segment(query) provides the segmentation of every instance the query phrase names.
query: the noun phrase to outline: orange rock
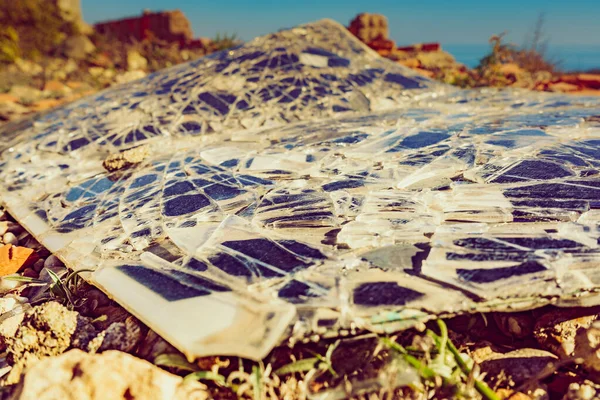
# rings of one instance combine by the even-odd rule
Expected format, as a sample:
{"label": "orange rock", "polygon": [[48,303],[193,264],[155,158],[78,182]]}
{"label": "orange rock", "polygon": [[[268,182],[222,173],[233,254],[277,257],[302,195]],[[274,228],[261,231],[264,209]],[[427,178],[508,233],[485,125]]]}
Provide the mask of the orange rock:
{"label": "orange rock", "polygon": [[575,75],[562,75],[561,77],[560,75],[559,81],[562,82],[573,84],[575,84],[575,86],[578,82],[578,77]]}
{"label": "orange rock", "polygon": [[510,389],[503,388],[496,391],[496,395],[502,400],[529,400],[532,398],[531,397],[520,392],[515,392],[511,389]]}
{"label": "orange rock", "polygon": [[574,84],[561,81],[562,82],[558,82],[549,84],[548,89],[553,92],[574,92],[579,90],[579,86],[578,86]]}
{"label": "orange rock", "polygon": [[414,70],[420,74],[430,78],[433,78],[435,75],[436,74],[432,71],[427,70],[419,68],[415,68]]}
{"label": "orange rock", "polygon": [[383,38],[378,38],[374,40],[367,43],[369,47],[377,51],[384,50],[388,52],[391,52],[395,47],[395,42],[391,40]]}
{"label": "orange rock", "polygon": [[420,67],[421,63],[420,62],[417,58],[408,58],[410,59],[400,60],[399,59],[398,63],[407,67],[414,69]]}
{"label": "orange rock", "polygon": [[11,95],[7,93],[0,93],[0,103],[9,102],[17,102],[20,100],[15,96]]}
{"label": "orange rock", "polygon": [[60,82],[55,80],[52,80],[45,83],[44,87],[44,91],[57,92],[63,92],[66,88],[64,84]]}
{"label": "orange rock", "polygon": [[63,103],[64,102],[58,99],[43,99],[45,100],[40,100],[31,105],[31,109],[35,111],[43,111],[57,106]]}
{"label": "orange rock", "polygon": [[398,46],[398,50],[408,52],[427,52],[440,51],[442,46],[438,43],[434,42],[432,43],[421,43],[407,46],[399,47]]}
{"label": "orange rock", "polygon": [[65,83],[68,88],[76,90],[82,88],[84,84],[82,83],[84,82],[76,81],[68,81]]}
{"label": "orange rock", "polygon": [[600,74],[579,74],[577,77],[580,83],[585,87],[589,89],[600,89]]}
{"label": "orange rock", "polygon": [[0,276],[4,276],[12,274],[33,264],[39,259],[39,256],[35,253],[33,249],[17,246],[9,244],[0,247]]}

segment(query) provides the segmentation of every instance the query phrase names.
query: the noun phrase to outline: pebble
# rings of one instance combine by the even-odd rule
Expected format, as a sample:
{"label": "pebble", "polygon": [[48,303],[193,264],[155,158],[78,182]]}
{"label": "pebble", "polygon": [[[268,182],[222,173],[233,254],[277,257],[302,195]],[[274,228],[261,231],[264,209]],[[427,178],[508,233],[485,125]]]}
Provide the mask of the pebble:
{"label": "pebble", "polygon": [[[0,294],[3,294],[13,290],[18,287],[23,285],[23,283],[15,280],[4,279],[4,277],[0,277]],[[14,274],[12,275],[8,275],[11,276],[18,276],[18,274]]]}
{"label": "pebble", "polygon": [[8,222],[6,221],[1,221],[0,224],[0,236],[4,235],[8,230]]}
{"label": "pebble", "polygon": [[18,244],[18,240],[16,236],[11,232],[8,232],[3,235],[3,242],[6,244],[11,244],[15,246],[19,245]]}
{"label": "pebble", "polygon": [[64,264],[59,258],[54,255],[50,255],[46,259],[44,263],[44,268],[62,267],[65,265]]}
{"label": "pebble", "polygon": [[569,387],[567,392],[562,400],[591,400],[596,398],[596,389],[590,385],[583,383],[572,383]]}
{"label": "pebble", "polygon": [[38,272],[37,272],[32,268],[26,268],[22,273],[23,276],[33,278],[38,278],[39,276]]}
{"label": "pebble", "polygon": [[20,224],[13,222],[9,222],[8,225],[8,232],[10,232],[16,235],[19,235],[26,231],[25,230]]}
{"label": "pebble", "polygon": [[39,260],[37,260],[32,267],[35,271],[39,273],[44,268],[45,260],[41,259]]}

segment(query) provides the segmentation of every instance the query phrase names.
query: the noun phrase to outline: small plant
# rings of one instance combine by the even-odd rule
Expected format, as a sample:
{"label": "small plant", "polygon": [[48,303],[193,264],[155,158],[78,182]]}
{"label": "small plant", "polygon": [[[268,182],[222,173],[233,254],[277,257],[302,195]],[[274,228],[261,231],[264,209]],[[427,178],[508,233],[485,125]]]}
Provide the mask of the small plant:
{"label": "small plant", "polygon": [[[518,71],[531,82],[525,82],[532,86],[535,82],[538,75],[550,76],[558,71],[558,62],[550,59],[547,55],[547,41],[544,34],[544,15],[540,14],[529,40],[521,47],[503,42],[507,32],[492,36],[489,40],[491,47],[491,52],[481,59],[480,63],[476,68],[478,78],[475,86],[493,86],[500,87],[512,85],[518,77],[513,75]],[[507,73],[507,66],[512,66],[514,71]]]}
{"label": "small plant", "polygon": [[212,41],[212,47],[217,51],[223,50],[237,46],[241,42],[237,36],[237,34],[217,33],[216,37]]}
{"label": "small plant", "polygon": [[325,356],[316,353],[312,353],[316,356],[309,358],[299,360],[286,365],[274,371],[275,374],[280,376],[294,373],[307,372],[313,369],[330,372],[332,376],[337,376],[336,372],[333,368],[331,358],[333,353],[341,341],[337,341],[328,347]]}
{"label": "small plant", "polygon": [[426,335],[434,340],[435,346],[432,352],[436,356],[426,363],[427,357],[417,358],[408,350],[395,341],[388,338],[381,339],[384,345],[400,354],[405,361],[416,370],[426,385],[451,393],[453,398],[459,398],[468,393],[470,382],[485,400],[499,400],[499,398],[489,386],[475,377],[472,369],[449,338],[447,328],[443,320],[436,320],[440,331],[439,335],[431,330],[427,330]]}
{"label": "small plant", "polygon": [[93,272],[93,270],[87,269],[83,269],[69,273],[64,279],[60,277],[52,270],[46,269],[52,281],[50,284],[44,280],[18,275],[4,277],[3,279],[20,282],[36,286],[47,286],[47,296],[43,296],[37,301],[53,300],[57,301],[72,310],[79,306],[80,300],[76,296],[82,282],[81,277],[78,275],[85,272]]}

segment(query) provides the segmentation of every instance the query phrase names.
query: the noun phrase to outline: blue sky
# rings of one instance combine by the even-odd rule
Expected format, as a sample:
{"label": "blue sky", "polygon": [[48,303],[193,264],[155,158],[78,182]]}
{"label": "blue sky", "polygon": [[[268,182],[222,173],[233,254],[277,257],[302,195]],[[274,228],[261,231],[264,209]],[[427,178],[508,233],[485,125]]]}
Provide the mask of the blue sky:
{"label": "blue sky", "polygon": [[546,16],[546,29],[551,45],[579,44],[600,46],[600,0],[544,0],[422,0],[414,1],[392,0],[347,0],[343,1],[293,0],[211,0],[81,0],[85,20],[89,23],[141,14],[142,9],[158,10],[181,9],[191,22],[196,37],[213,37],[219,32],[236,33],[245,40],[284,28],[324,18],[331,18],[345,25],[359,12],[381,13],[387,16],[390,24],[390,36],[400,45],[421,42],[437,41],[443,44],[484,44],[492,34],[508,31],[510,41],[521,44],[533,25],[539,13],[544,12]]}

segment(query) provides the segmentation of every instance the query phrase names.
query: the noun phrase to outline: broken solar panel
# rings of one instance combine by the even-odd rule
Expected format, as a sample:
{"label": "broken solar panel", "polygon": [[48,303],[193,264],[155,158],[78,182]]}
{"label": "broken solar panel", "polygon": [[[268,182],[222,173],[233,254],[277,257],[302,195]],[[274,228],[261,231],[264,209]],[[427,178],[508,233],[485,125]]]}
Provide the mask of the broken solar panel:
{"label": "broken solar panel", "polygon": [[[141,80],[110,89],[31,120],[4,126],[0,165],[1,200],[14,217],[72,269],[94,268],[86,277],[190,357],[225,353],[259,359],[285,339],[363,331],[392,332],[436,316],[465,312],[522,310],[551,303],[565,306],[598,304],[600,246],[600,99],[497,90],[460,91],[432,81],[375,54],[332,21],[322,21],[252,40],[247,44],[153,74]],[[140,164],[110,172],[102,167],[107,156],[141,146],[148,155]]]}

